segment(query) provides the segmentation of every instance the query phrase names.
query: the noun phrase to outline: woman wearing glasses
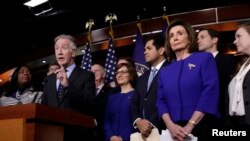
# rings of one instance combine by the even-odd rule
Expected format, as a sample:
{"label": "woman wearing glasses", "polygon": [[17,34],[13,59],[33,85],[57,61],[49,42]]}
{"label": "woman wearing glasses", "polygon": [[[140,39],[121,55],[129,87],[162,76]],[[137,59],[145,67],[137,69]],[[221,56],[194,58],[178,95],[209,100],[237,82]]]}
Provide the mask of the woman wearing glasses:
{"label": "woman wearing glasses", "polygon": [[122,89],[109,97],[106,106],[106,108],[104,120],[105,140],[108,141],[129,141],[130,137],[130,134],[134,132],[132,125],[132,123],[130,115],[130,107],[132,98],[135,92],[134,89],[134,83],[136,82],[137,76],[136,70],[134,66],[130,63],[122,63],[117,65],[116,70],[116,82],[120,87]]}

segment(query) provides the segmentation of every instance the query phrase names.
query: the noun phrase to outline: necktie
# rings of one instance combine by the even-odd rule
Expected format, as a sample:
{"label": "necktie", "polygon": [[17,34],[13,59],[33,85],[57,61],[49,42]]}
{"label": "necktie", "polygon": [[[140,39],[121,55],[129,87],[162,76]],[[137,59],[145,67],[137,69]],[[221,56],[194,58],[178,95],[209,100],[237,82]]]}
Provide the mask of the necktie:
{"label": "necktie", "polygon": [[96,97],[98,95],[99,89],[100,88],[96,88]]}
{"label": "necktie", "polygon": [[[65,89],[63,85],[59,82],[58,90],[57,91],[57,95],[58,99],[60,99],[64,93]],[[65,69],[65,72],[67,72],[67,69]]]}
{"label": "necktie", "polygon": [[152,82],[157,71],[157,69],[153,67],[151,70],[151,71],[148,81],[147,90],[149,90],[149,88]]}
{"label": "necktie", "polygon": [[62,96],[64,92],[64,87],[60,82],[59,84],[57,92],[57,96],[59,100]]}

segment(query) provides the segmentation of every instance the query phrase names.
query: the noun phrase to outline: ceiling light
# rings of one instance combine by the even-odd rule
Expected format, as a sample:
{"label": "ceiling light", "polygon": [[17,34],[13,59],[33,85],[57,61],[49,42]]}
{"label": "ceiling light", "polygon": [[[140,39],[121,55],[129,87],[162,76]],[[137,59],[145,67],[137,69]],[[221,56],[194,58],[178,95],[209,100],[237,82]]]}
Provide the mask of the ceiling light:
{"label": "ceiling light", "polygon": [[42,60],[43,65],[44,64],[48,62],[46,60]]}
{"label": "ceiling light", "polygon": [[53,9],[51,5],[49,0],[31,0],[23,4],[26,6],[28,6],[31,11],[35,16],[40,16],[38,15],[44,14],[52,10]]}
{"label": "ceiling light", "polygon": [[198,29],[196,29],[195,32],[197,33],[201,30]]}
{"label": "ceiling light", "polygon": [[42,4],[49,1],[50,0],[31,0],[23,4],[30,7],[34,7]]}

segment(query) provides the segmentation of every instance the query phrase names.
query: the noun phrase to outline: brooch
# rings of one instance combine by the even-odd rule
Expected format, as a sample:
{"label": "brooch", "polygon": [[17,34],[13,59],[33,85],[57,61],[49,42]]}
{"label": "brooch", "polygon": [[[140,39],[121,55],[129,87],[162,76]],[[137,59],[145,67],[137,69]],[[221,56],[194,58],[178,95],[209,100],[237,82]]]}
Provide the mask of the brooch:
{"label": "brooch", "polygon": [[188,67],[190,70],[195,67],[197,66],[194,64],[189,63],[188,66]]}

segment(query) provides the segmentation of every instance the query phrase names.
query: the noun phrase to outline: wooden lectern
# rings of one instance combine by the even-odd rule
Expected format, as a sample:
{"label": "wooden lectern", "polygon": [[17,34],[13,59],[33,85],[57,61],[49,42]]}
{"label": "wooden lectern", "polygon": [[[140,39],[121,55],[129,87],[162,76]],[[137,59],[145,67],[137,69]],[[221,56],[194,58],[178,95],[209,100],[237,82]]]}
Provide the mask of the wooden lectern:
{"label": "wooden lectern", "polygon": [[71,111],[60,109],[39,104],[24,104],[22,105],[8,106],[4,107],[0,107],[0,141],[63,141],[64,130],[64,126],[68,125],[77,126],[82,126],[88,128],[94,128],[95,126],[94,118],[90,116],[83,115],[83,114]]}

